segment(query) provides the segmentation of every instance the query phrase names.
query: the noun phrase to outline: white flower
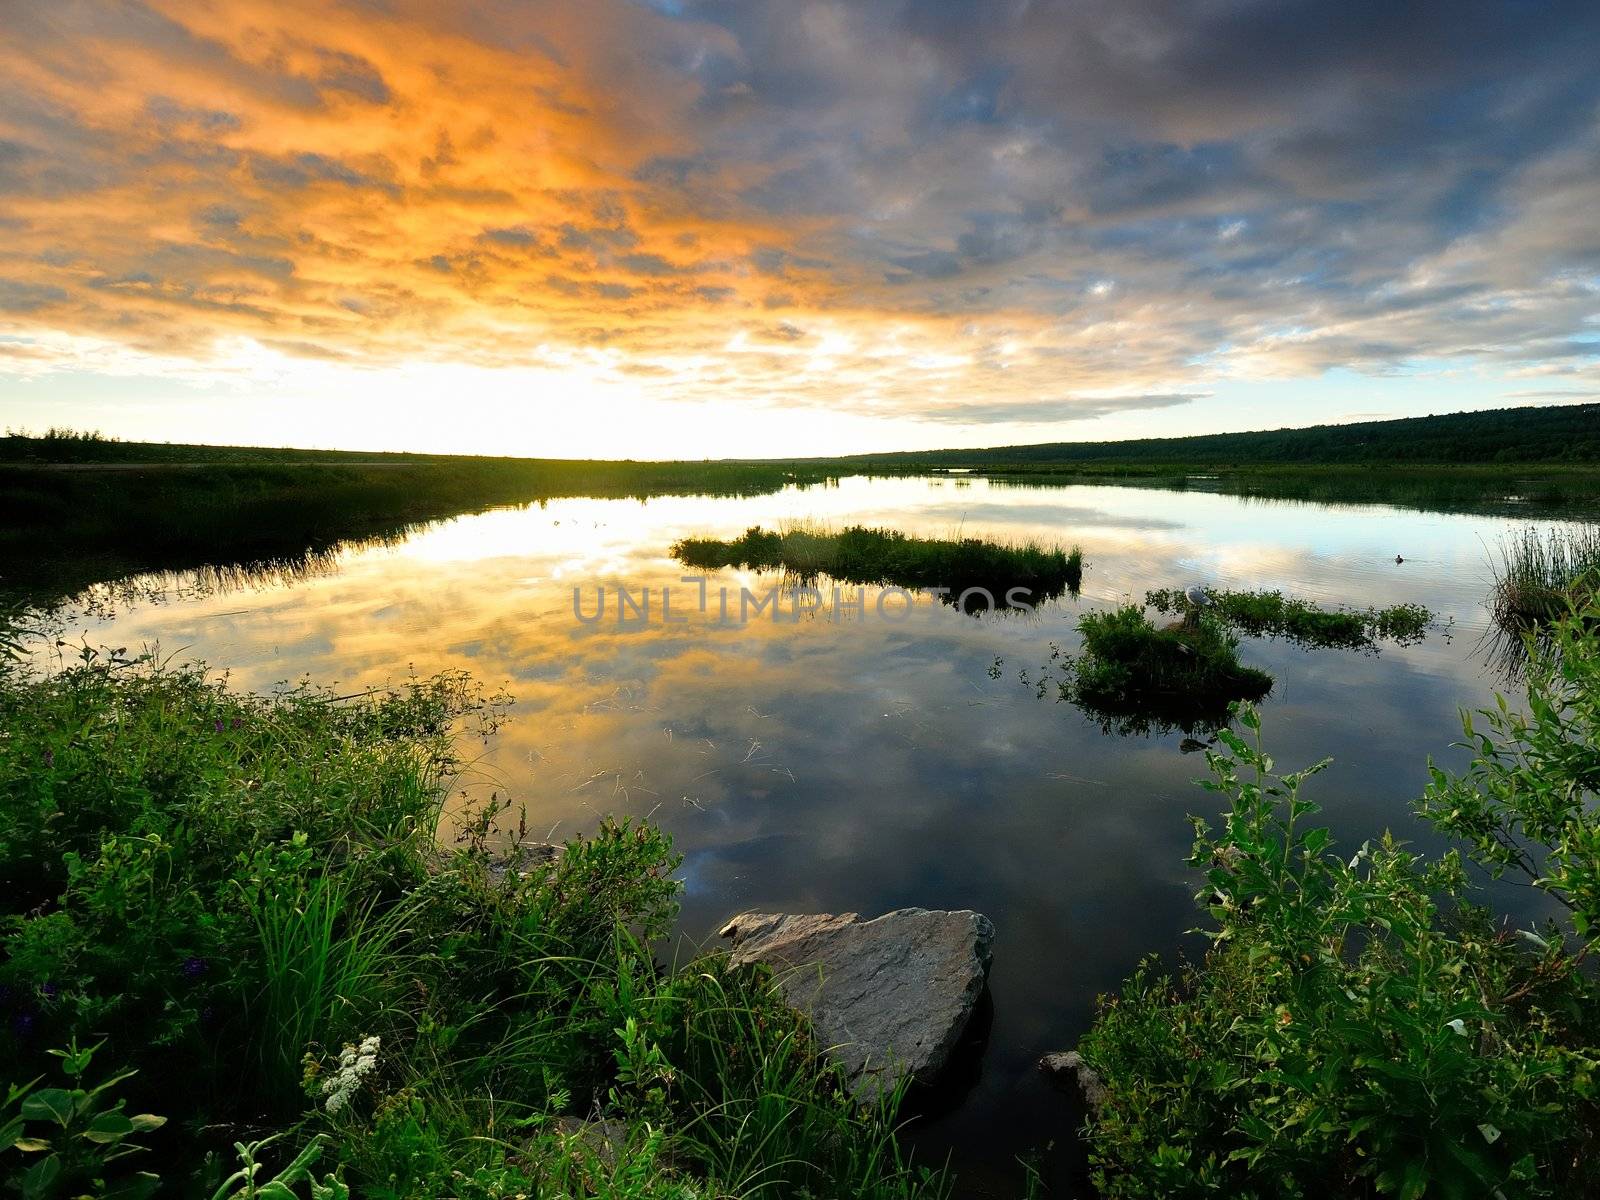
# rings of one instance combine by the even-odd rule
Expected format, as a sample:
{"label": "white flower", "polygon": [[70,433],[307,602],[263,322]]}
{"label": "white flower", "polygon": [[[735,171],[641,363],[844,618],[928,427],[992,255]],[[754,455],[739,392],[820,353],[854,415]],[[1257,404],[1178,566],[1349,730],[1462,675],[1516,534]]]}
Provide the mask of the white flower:
{"label": "white flower", "polygon": [[369,1036],[357,1046],[347,1044],[340,1052],[338,1070],[323,1082],[320,1093],[326,1097],[325,1108],[330,1114],[337,1113],[345,1107],[362,1079],[375,1069],[380,1039],[376,1036]]}

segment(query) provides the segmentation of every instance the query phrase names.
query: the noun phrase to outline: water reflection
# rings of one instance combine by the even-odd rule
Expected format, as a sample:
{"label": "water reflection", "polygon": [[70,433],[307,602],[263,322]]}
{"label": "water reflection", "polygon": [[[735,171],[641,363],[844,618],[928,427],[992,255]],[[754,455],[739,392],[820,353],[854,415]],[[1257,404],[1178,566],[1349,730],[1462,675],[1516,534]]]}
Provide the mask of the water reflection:
{"label": "water reflection", "polygon": [[[1039,1053],[1069,1047],[1091,1018],[1095,994],[1113,989],[1146,952],[1175,953],[1196,922],[1185,813],[1214,816],[1220,801],[1193,786],[1201,764],[1181,753],[1181,729],[1108,737],[1095,717],[1037,699],[992,664],[1041,662],[1053,642],[1074,653],[1078,616],[1199,579],[1221,588],[1276,589],[1325,604],[1424,604],[1470,635],[1487,630],[1485,545],[1503,530],[1500,520],[1384,508],[1248,503],[1224,495],[1110,487],[1042,488],[906,479],[844,479],[835,487],[742,498],[567,499],[446,521],[393,544],[347,548],[309,569],[166,590],[159,605],[133,595],[79,620],[77,633],[119,645],[159,644],[227,669],[238,686],[258,688],[307,675],[347,692],[417,672],[464,669],[516,696],[512,719],[458,783],[471,796],[497,790],[527,807],[530,836],[562,838],[609,812],[657,820],[685,852],[682,935],[706,943],[724,918],[742,909],[879,912],[904,905],[979,909],[996,921],[993,1032],[970,1096],[915,1135],[928,1155],[952,1150],[968,1184],[1017,1193],[1016,1154],[1053,1140],[1068,1155],[1079,1113],[1032,1068]],[[884,526],[924,536],[973,535],[1083,544],[1089,564],[1081,591],[1004,620],[975,620],[925,597],[900,619],[584,623],[572,617],[572,588],[686,586],[667,549],[686,536],[734,537],[752,525],[804,520]],[[1427,781],[1426,755],[1457,763],[1458,707],[1485,704],[1492,684],[1467,637],[1388,649],[1379,657],[1304,650],[1282,642],[1247,638],[1243,652],[1278,681],[1262,708],[1269,749],[1286,769],[1334,755],[1315,792],[1339,841],[1350,846],[1392,826],[1427,854],[1440,847],[1408,809]],[[729,585],[764,586],[762,571],[724,570]]]}

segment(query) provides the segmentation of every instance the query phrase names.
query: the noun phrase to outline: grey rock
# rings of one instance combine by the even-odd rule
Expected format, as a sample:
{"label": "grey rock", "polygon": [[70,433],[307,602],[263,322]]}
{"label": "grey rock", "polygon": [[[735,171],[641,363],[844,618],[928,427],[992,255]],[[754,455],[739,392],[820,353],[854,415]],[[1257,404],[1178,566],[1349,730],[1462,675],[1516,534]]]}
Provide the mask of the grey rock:
{"label": "grey rock", "polygon": [[734,918],[719,933],[732,940],[731,962],[735,965],[761,961],[772,968],[786,1001],[809,1018],[817,1039],[847,1069],[855,1096],[867,1102],[892,1089],[907,1075],[922,1083],[932,1083],[951,1056],[983,991],[992,954],[994,927],[987,917],[974,911],[932,911],[910,907],[865,921],[856,913],[806,915],[746,913]]}
{"label": "grey rock", "polygon": [[1099,1111],[1109,1094],[1099,1074],[1086,1064],[1079,1052],[1075,1051],[1045,1054],[1039,1061],[1040,1069],[1057,1081],[1074,1077],[1091,1111]]}

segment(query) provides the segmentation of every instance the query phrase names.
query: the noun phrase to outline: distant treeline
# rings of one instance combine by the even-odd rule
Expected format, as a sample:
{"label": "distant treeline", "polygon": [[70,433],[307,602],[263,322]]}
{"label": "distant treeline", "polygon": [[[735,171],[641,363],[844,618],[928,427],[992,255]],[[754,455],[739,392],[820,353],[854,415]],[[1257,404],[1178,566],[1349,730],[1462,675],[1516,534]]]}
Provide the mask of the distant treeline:
{"label": "distant treeline", "polygon": [[1067,442],[961,450],[922,451],[858,456],[855,461],[885,468],[912,466],[972,468],[1077,464],[1182,464],[1220,467],[1240,464],[1321,465],[1364,463],[1401,464],[1600,463],[1600,403],[1488,410],[1380,421],[1186,437],[1094,442]]}

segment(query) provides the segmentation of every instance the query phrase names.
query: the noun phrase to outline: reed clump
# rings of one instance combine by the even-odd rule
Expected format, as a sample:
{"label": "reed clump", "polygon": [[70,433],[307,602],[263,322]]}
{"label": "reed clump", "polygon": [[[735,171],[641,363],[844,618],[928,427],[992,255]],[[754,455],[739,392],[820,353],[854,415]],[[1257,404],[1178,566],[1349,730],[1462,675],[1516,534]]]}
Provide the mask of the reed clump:
{"label": "reed clump", "polygon": [[1591,606],[1600,594],[1600,527],[1553,528],[1543,533],[1528,526],[1503,541],[1495,568],[1491,607],[1497,627],[1513,636],[1544,629],[1571,613]]}

